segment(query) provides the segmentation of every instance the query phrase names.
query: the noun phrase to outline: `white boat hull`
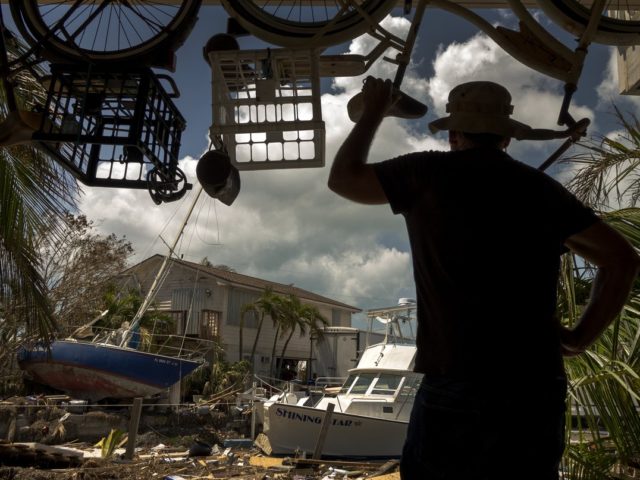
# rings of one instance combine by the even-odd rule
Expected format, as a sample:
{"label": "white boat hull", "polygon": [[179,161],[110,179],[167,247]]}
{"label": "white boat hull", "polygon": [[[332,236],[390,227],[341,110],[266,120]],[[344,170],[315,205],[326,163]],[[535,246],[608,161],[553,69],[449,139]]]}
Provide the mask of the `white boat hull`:
{"label": "white boat hull", "polygon": [[[333,412],[322,452],[322,458],[332,457],[381,458],[400,458],[407,430],[408,422],[399,421]],[[314,408],[280,403],[274,403],[268,407],[264,425],[264,432],[268,437],[273,454],[291,454],[297,451],[303,451],[310,455],[314,453],[326,411]]]}

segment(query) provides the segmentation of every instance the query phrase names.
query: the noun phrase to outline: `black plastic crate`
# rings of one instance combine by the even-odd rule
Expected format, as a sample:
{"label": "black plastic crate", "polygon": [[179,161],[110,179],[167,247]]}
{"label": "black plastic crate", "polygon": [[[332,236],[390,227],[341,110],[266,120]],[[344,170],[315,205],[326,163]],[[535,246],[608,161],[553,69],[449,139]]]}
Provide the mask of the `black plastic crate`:
{"label": "black plastic crate", "polygon": [[170,95],[161,84],[161,77],[148,68],[130,69],[125,72],[80,65],[52,65],[42,125],[32,138],[73,173],[82,183],[92,186],[160,189],[160,197],[153,200],[168,201],[182,195],[181,191],[190,188],[178,166],[181,135],[186,126],[186,122],[171,99],[177,92]]}

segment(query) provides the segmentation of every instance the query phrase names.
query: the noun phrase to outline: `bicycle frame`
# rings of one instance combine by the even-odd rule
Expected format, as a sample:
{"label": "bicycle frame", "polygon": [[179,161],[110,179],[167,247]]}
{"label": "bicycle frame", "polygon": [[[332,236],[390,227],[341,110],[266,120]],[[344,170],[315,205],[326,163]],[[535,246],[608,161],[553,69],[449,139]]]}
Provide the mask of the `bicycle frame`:
{"label": "bicycle frame", "polygon": [[415,39],[424,11],[428,6],[441,9],[467,20],[492,39],[513,58],[535,70],[565,83],[565,95],[558,119],[558,125],[570,126],[575,123],[568,112],[571,97],[577,87],[589,46],[592,41],[605,6],[605,0],[595,0],[592,7],[590,22],[578,41],[577,46],[573,51],[554,37],[531,15],[521,0],[506,0],[508,7],[520,21],[520,31],[514,31],[501,26],[495,27],[472,10],[450,0],[419,0],[409,33],[404,41],[386,30],[378,24],[370,24],[370,34],[380,40],[379,48],[371,52],[366,64],[374,63],[371,56],[379,55],[390,46],[400,51],[395,60],[384,58],[400,65],[393,85],[399,88],[406,68],[408,64]]}
{"label": "bicycle frame", "polygon": [[[495,27],[479,15],[468,8],[448,0],[419,0],[407,37],[404,41],[393,35],[378,24],[370,24],[370,34],[380,40],[378,47],[369,54],[374,56],[392,46],[400,51],[396,59],[384,59],[399,64],[394,83],[395,88],[400,87],[404,73],[409,62],[415,40],[425,9],[430,6],[444,10],[467,20],[492,39],[504,50],[515,59],[535,70],[563,82],[565,91],[558,117],[557,124],[561,126],[574,127],[577,123],[569,112],[572,96],[576,90],[588,50],[597,29],[599,20],[604,10],[606,0],[595,0],[592,6],[589,23],[580,37],[576,48],[572,50],[558,40],[544,28],[529,12],[521,0],[506,0],[510,9],[520,21],[520,29],[516,31],[500,26]],[[582,119],[572,135],[540,165],[539,169],[544,171],[550,166],[576,141],[585,134],[589,123],[588,119]],[[554,139],[554,132],[540,130],[540,139]],[[374,62],[368,57],[368,65]]]}

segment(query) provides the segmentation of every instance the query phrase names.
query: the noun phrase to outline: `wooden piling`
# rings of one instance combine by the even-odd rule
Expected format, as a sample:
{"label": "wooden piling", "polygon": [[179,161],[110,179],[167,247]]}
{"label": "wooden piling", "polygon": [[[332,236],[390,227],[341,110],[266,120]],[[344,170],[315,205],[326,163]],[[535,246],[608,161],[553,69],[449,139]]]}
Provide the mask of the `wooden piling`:
{"label": "wooden piling", "polygon": [[131,411],[131,415],[128,432],[128,439],[127,446],[125,454],[125,458],[129,460],[133,459],[139,424],[141,413],[143,399],[139,397],[134,399]]}
{"label": "wooden piling", "polygon": [[328,431],[328,429],[331,423],[332,414],[334,410],[335,406],[333,403],[329,403],[325,414],[323,420],[316,444],[316,445],[312,459],[320,459],[322,455],[322,452]]}

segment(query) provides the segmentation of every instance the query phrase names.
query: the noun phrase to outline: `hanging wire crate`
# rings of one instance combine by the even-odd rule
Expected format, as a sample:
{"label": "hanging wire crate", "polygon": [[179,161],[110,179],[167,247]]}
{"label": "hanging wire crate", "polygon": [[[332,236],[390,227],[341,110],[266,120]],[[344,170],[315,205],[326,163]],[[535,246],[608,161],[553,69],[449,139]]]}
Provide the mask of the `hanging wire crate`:
{"label": "hanging wire crate", "polygon": [[177,199],[190,187],[178,165],[181,136],[187,124],[171,99],[178,94],[176,90],[170,95],[160,81],[169,77],[157,75],[147,68],[118,71],[81,65],[56,64],[51,66],[51,76],[47,79],[48,91],[41,128],[32,136],[45,150],[67,168],[84,184],[92,186],[150,189],[155,201],[168,201]]}
{"label": "hanging wire crate", "polygon": [[324,166],[325,136],[325,125],[322,120],[320,83],[317,52],[309,49],[268,49],[264,50],[224,50],[207,52],[212,71],[212,123],[210,135],[216,147],[226,149],[234,165],[240,170],[253,170],[316,167]]}

